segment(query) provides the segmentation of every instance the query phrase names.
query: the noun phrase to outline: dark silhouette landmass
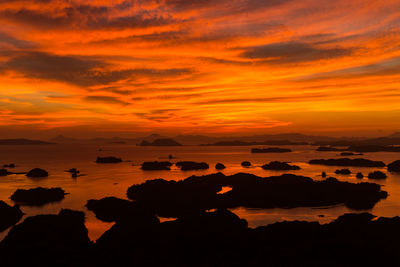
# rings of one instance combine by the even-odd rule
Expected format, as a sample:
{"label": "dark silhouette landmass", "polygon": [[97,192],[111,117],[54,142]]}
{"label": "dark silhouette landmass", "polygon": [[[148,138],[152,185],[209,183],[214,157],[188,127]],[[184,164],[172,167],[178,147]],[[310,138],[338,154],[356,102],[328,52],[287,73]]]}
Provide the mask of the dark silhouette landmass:
{"label": "dark silhouette landmass", "polygon": [[247,222],[228,210],[221,208],[211,212],[200,211],[185,214],[175,220],[161,223],[153,213],[132,212],[132,216],[117,219],[115,224],[94,243],[89,240],[87,230],[84,225],[84,213],[62,209],[58,215],[40,215],[29,217],[22,223],[13,227],[7,236],[0,244],[0,255],[3,266],[218,266],[392,266],[398,259],[398,241],[400,237],[400,218],[377,218],[369,213],[348,213],[327,224],[321,224],[317,222],[293,221],[285,221],[250,229]]}
{"label": "dark silhouette landmass", "polygon": [[180,161],[175,164],[175,165],[183,171],[198,170],[204,170],[209,169],[209,165],[207,163],[203,162],[184,161]]}
{"label": "dark silhouette landmass", "polygon": [[[81,212],[63,209],[56,215],[39,215],[27,218],[20,224],[13,227],[8,234],[0,244],[1,266],[90,266],[89,262],[85,264],[93,245],[88,236],[88,232],[84,224],[85,213]],[[94,258],[89,261],[93,262]]]}
{"label": "dark silhouette landmass", "polygon": [[31,170],[27,173],[26,174],[27,177],[35,178],[39,178],[48,177],[49,175],[49,173],[45,170],[39,168],[35,168]]}
{"label": "dark silhouette landmass", "polygon": [[139,203],[135,203],[131,201],[114,197],[108,197],[98,200],[92,199],[88,201],[86,205],[87,209],[95,213],[96,217],[97,218],[105,222],[114,222],[125,219],[134,218],[147,215],[153,215],[155,214],[153,210],[146,207],[142,207]]}
{"label": "dark silhouette landmass", "polygon": [[17,166],[13,163],[9,163],[11,164],[6,164],[1,167],[5,168],[14,168]]}
{"label": "dark silhouette landmass", "polygon": [[364,177],[364,175],[360,172],[359,171],[356,175],[356,178],[361,179],[365,178]]}
{"label": "dark silhouette landmass", "polygon": [[103,163],[101,164],[107,163],[105,164],[110,163],[121,163],[123,159],[112,156],[109,156],[107,157],[97,157],[96,162],[97,163]]}
{"label": "dark silhouette landmass", "polygon": [[164,138],[160,139],[155,139],[153,142],[144,140],[138,145],[143,146],[182,146],[181,144],[174,140],[170,138]]}
{"label": "dark silhouette landmass", "polygon": [[0,169],[0,176],[6,176],[10,174],[12,173],[10,172],[6,169]]}
{"label": "dark silhouette landmass", "polygon": [[387,168],[389,172],[400,172],[400,160],[398,160],[393,162],[389,164],[388,164]]}
{"label": "dark silhouette landmass", "polygon": [[388,176],[384,173],[380,171],[375,171],[368,174],[368,179],[375,179],[379,180],[382,179],[386,179],[387,177]]}
{"label": "dark silhouette landmass", "polygon": [[[370,209],[381,199],[386,198],[387,193],[381,190],[380,184],[364,183],[355,184],[347,182],[341,182],[334,178],[329,178],[322,181],[315,181],[307,177],[288,174],[263,178],[250,174],[240,173],[235,175],[227,176],[221,173],[202,176],[193,176],[181,181],[167,181],[162,179],[148,180],[145,183],[131,186],[127,192],[128,198],[157,211],[158,216],[169,217],[175,217],[188,212],[218,208],[231,208],[240,206],[251,208],[282,208],[326,206],[330,205],[343,204],[352,209]],[[223,194],[217,194],[225,186],[230,186],[232,190]]]}
{"label": "dark silhouette landmass", "polygon": [[215,169],[218,170],[222,170],[226,168],[226,166],[225,165],[221,163],[217,163],[215,166]]}
{"label": "dark silhouette landmass", "polygon": [[21,139],[0,139],[0,145],[45,145],[56,144],[54,143],[43,141],[37,140]]}
{"label": "dark silhouette landmass", "polygon": [[162,162],[157,161],[153,161],[151,162],[143,162],[142,166],[141,167],[142,170],[170,170],[170,168],[172,165],[172,163],[167,161],[160,161]]}
{"label": "dark silhouette landmass", "polygon": [[309,164],[314,164],[330,166],[342,166],[351,167],[349,166],[358,167],[384,167],[386,166],[384,162],[380,161],[374,161],[366,159],[359,158],[355,159],[344,158],[340,158],[338,159],[317,159],[311,160],[310,159]]}
{"label": "dark silhouette landmass", "polygon": [[13,207],[9,205],[3,201],[0,200],[0,232],[6,229],[15,224],[22,218],[23,214],[18,205],[14,205]]}
{"label": "dark silhouette landmass", "polygon": [[281,148],[275,147],[272,147],[268,148],[253,148],[251,149],[251,153],[283,153],[292,152],[292,150],[290,149]]}
{"label": "dark silhouette landmass", "polygon": [[251,162],[247,161],[243,161],[241,164],[241,166],[246,167],[250,167],[251,166]]}
{"label": "dark silhouette landmass", "polygon": [[66,194],[64,190],[58,187],[56,188],[46,188],[38,187],[31,189],[26,190],[24,189],[17,189],[10,198],[15,202],[21,205],[38,206],[53,202],[61,201]]}
{"label": "dark silhouette landmass", "polygon": [[352,174],[350,173],[352,172],[348,169],[339,169],[335,171],[335,174],[348,175]]}
{"label": "dark silhouette landmass", "polygon": [[271,162],[262,166],[263,169],[266,170],[299,170],[300,168],[300,167],[295,165],[291,165],[285,162],[274,161],[272,162]]}

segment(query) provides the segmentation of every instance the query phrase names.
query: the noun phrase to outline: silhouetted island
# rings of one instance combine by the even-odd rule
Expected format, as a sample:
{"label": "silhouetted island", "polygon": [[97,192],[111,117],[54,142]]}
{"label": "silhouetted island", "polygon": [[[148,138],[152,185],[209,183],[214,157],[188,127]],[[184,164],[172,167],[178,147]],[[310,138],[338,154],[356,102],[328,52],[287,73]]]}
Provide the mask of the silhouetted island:
{"label": "silhouetted island", "polygon": [[108,197],[98,200],[92,199],[87,201],[86,207],[91,211],[95,213],[96,217],[100,220],[107,222],[113,222],[124,219],[137,216],[138,214],[142,215],[152,213],[150,214],[154,214],[154,211],[150,209],[142,207],[139,203],[135,203],[131,201],[114,197]]}
{"label": "silhouetted island", "polygon": [[360,172],[359,171],[356,175],[356,178],[361,179],[365,178],[364,177],[364,175]]}
{"label": "silhouetted island", "polygon": [[[288,174],[263,178],[250,174],[240,173],[235,175],[227,176],[221,173],[202,176],[193,176],[181,181],[167,181],[162,179],[148,180],[144,183],[131,186],[128,190],[127,195],[129,199],[155,210],[159,216],[175,217],[183,213],[199,210],[206,210],[220,207],[231,208],[240,206],[251,208],[278,208],[301,207],[312,207],[342,204],[354,209],[370,209],[381,199],[386,198],[387,193],[381,190],[380,184],[364,183],[355,184],[347,182],[341,182],[334,178],[329,178],[322,181],[315,181],[307,177]],[[223,194],[217,194],[226,185],[233,189]]]}
{"label": "silhouetted island", "polygon": [[11,164],[6,164],[1,167],[5,168],[14,168],[17,166],[13,163],[9,163]]}
{"label": "silhouetted island", "polygon": [[174,140],[170,138],[162,138],[160,139],[155,139],[153,142],[144,140],[138,145],[141,146],[181,146],[183,145]]}
{"label": "silhouetted island", "polygon": [[221,163],[217,163],[215,166],[215,169],[218,170],[222,170],[226,168],[226,166],[225,165]]}
{"label": "silhouetted island", "polygon": [[285,221],[250,229],[246,220],[242,219],[227,209],[219,208],[212,212],[198,211],[181,215],[176,220],[161,223],[154,213],[134,213],[132,217],[121,218],[94,243],[89,240],[87,230],[84,224],[84,213],[70,210],[61,210],[58,215],[40,215],[29,217],[22,223],[13,227],[4,240],[0,242],[0,257],[3,266],[214,266],[391,266],[398,258],[398,241],[400,237],[400,218],[377,218],[369,213],[345,214],[328,224],[321,224],[317,222],[293,221]]}
{"label": "silhouetted island", "polygon": [[31,170],[27,173],[26,174],[27,177],[35,178],[39,178],[48,177],[49,175],[49,173],[45,170],[39,168],[35,168]]}
{"label": "silhouetted island", "polygon": [[17,189],[10,198],[14,201],[21,205],[38,206],[53,202],[61,201],[64,197],[66,195],[65,191],[58,187],[56,188],[46,188],[39,187],[27,190],[23,189]]}
{"label": "silhouetted island", "polygon": [[241,164],[241,166],[246,167],[250,167],[251,166],[251,162],[247,161],[243,161]]}
{"label": "silhouetted island", "polygon": [[368,174],[368,179],[376,179],[380,180],[381,179],[386,179],[387,177],[388,176],[384,173],[380,171],[375,171]]}
{"label": "silhouetted island", "polygon": [[268,148],[253,148],[251,149],[251,153],[283,153],[292,152],[292,150],[290,149],[281,148],[275,147],[272,147]]}
{"label": "silhouetted island", "polygon": [[143,170],[170,170],[170,168],[172,165],[172,163],[167,161],[160,161],[162,162],[157,161],[154,161],[150,162],[143,162],[141,168]]}
{"label": "silhouetted island", "polygon": [[183,171],[198,170],[204,170],[209,169],[209,165],[207,163],[203,162],[184,161],[180,161],[175,164],[175,165]]}
{"label": "silhouetted island", "polygon": [[348,175],[352,174],[350,173],[352,172],[348,169],[339,169],[335,171],[335,174]]}
{"label": "silhouetted island", "polygon": [[317,159],[311,160],[310,159],[309,164],[316,164],[330,166],[346,166],[351,167],[349,166],[360,167],[384,167],[386,166],[384,162],[380,161],[374,161],[366,159],[359,158],[355,159],[344,158],[340,158],[338,159]]}
{"label": "silhouetted island", "polygon": [[0,176],[6,176],[10,174],[12,173],[10,172],[6,169],[0,169]]}
{"label": "silhouetted island", "polygon": [[351,152],[344,152],[340,153],[340,156],[349,156],[360,155],[364,155],[361,153],[356,153],[358,154]]}
{"label": "silhouetted island", "polygon": [[266,170],[299,170],[300,168],[300,167],[295,165],[291,165],[285,162],[274,161],[272,162],[271,162],[262,166],[263,169]]}
{"label": "silhouetted island", "polygon": [[107,157],[97,157],[96,162],[97,163],[121,163],[123,159],[112,156],[109,156]]}
{"label": "silhouetted island", "polygon": [[388,164],[387,168],[389,172],[400,172],[400,160],[398,160],[393,162],[389,164]]}
{"label": "silhouetted island", "polygon": [[3,201],[0,200],[0,232],[15,224],[22,218],[23,214],[18,205],[14,205],[13,207],[9,205]]}

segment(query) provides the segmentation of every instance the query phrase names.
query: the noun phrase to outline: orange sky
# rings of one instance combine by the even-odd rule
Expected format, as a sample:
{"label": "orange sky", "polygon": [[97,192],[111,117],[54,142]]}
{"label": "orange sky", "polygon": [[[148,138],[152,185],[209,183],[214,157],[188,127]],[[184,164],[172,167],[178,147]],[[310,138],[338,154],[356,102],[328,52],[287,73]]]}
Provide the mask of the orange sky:
{"label": "orange sky", "polygon": [[380,135],[399,130],[400,106],[400,1],[396,0],[209,0],[112,0],[0,0],[0,137],[23,136],[39,136],[63,133],[69,135],[122,135],[155,132],[162,133],[241,134],[256,133],[297,132],[333,135]]}

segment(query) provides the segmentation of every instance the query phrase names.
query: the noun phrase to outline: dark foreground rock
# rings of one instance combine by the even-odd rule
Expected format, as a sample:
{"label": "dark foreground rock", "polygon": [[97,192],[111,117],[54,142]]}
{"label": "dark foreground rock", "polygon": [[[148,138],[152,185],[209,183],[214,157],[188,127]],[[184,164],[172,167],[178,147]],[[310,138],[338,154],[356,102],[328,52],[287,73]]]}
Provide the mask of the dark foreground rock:
{"label": "dark foreground rock", "polygon": [[218,209],[213,212],[199,212],[180,217],[175,221],[159,223],[149,218],[136,221],[130,221],[118,222],[100,238],[96,241],[95,250],[98,256],[96,264],[110,266],[389,266],[398,260],[398,247],[397,242],[400,237],[400,218],[380,218],[373,221],[374,216],[368,213],[354,214],[344,214],[331,223],[322,225],[317,222],[287,221],[260,227],[254,229],[246,227],[248,223],[225,209]]}
{"label": "dark foreground rock", "polygon": [[345,158],[341,158],[339,159],[317,159],[311,160],[310,159],[309,164],[316,164],[330,166],[346,166],[351,167],[349,166],[360,167],[385,167],[385,163],[381,161],[374,161],[366,159],[361,158],[353,159]]}
{"label": "dark foreground rock", "polygon": [[[329,178],[322,181],[315,181],[307,177],[288,174],[263,178],[250,174],[241,173],[229,176],[218,173],[204,176],[192,176],[182,181],[168,181],[161,179],[149,180],[144,183],[131,186],[127,192],[128,198],[147,207],[156,210],[157,215],[165,217],[175,217],[188,212],[218,208],[232,208],[240,206],[251,208],[278,208],[313,207],[343,204],[352,209],[371,209],[379,200],[387,197],[387,193],[381,190],[381,186],[373,183],[361,183],[357,184],[346,182],[341,182],[334,178]],[[233,189],[223,194],[217,194],[225,185]]]}
{"label": "dark foreground rock", "polygon": [[123,161],[121,160],[123,159],[112,156],[108,156],[110,157],[97,157],[96,162],[97,163],[119,163]]}
{"label": "dark foreground rock", "polygon": [[285,153],[292,152],[292,150],[290,149],[281,148],[275,147],[272,147],[268,148],[253,148],[251,149],[251,153]]}
{"label": "dark foreground rock", "polygon": [[335,171],[335,174],[348,175],[352,174],[350,173],[352,172],[348,169],[339,169]]}
{"label": "dark foreground rock", "polygon": [[295,165],[291,165],[285,162],[274,161],[272,162],[271,162],[262,166],[263,169],[266,170],[299,170],[300,168],[300,167]]}
{"label": "dark foreground rock", "polygon": [[9,205],[3,201],[0,201],[0,232],[15,224],[22,218],[23,214],[18,205],[14,205],[13,207]]}
{"label": "dark foreground rock", "polygon": [[49,175],[49,173],[45,170],[39,168],[35,168],[31,170],[26,174],[27,177],[36,178],[41,178],[48,177]]}
{"label": "dark foreground rock", "polygon": [[380,171],[375,171],[368,174],[368,176],[369,179],[378,179],[376,180],[386,179],[387,177],[388,176],[384,173]]}
{"label": "dark foreground rock", "polygon": [[174,164],[178,167],[183,171],[198,170],[202,170],[209,169],[209,165],[207,163],[203,162],[184,161],[183,161],[181,161]]}
{"label": "dark foreground rock", "polygon": [[143,163],[141,167],[142,170],[170,170],[170,168],[172,165],[172,163],[167,161],[163,161],[161,162],[157,161],[153,161],[151,162],[143,162]]}
{"label": "dark foreground rock", "polygon": [[155,215],[145,214],[141,216],[121,218],[93,244],[88,238],[88,234],[84,224],[84,213],[64,209],[57,215],[40,215],[28,218],[22,223],[14,227],[0,244],[1,266],[184,266],[391,266],[398,261],[398,241],[400,237],[400,218],[377,218],[369,213],[345,214],[328,224],[321,224],[317,222],[293,221],[286,221],[250,229],[245,221],[223,207],[211,212],[195,211],[179,216],[177,220],[161,223]]}
{"label": "dark foreground rock", "polygon": [[114,197],[107,197],[99,200],[88,200],[86,206],[90,211],[94,212],[97,218],[103,221],[108,222],[113,222],[125,219],[129,219],[131,218],[136,219],[142,216],[155,216],[153,209],[143,207],[139,204],[131,201]]}
{"label": "dark foreground rock", "polygon": [[92,244],[88,237],[88,232],[84,224],[84,213],[70,210],[61,210],[58,215],[40,215],[27,218],[20,224],[13,227],[8,234],[0,244],[0,257],[2,266],[90,266],[84,263]]}
{"label": "dark foreground rock", "polygon": [[38,206],[53,202],[61,201],[64,197],[66,195],[65,191],[58,187],[56,188],[47,188],[37,187],[39,188],[27,189],[29,190],[21,189],[17,189],[10,198],[19,204],[24,205],[34,206]]}
{"label": "dark foreground rock", "polygon": [[387,168],[389,172],[400,172],[400,160],[398,160],[393,162],[389,164],[388,164]]}
{"label": "dark foreground rock", "polygon": [[221,163],[217,163],[215,166],[215,169],[218,170],[222,170],[226,168],[226,166],[225,165]]}

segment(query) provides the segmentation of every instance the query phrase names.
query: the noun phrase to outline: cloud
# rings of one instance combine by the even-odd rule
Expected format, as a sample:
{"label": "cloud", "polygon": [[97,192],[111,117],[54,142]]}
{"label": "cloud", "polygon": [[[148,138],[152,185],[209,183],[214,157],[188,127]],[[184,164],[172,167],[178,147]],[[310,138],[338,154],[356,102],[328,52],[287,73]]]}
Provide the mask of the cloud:
{"label": "cloud", "polygon": [[130,103],[123,101],[118,98],[110,96],[104,96],[97,95],[93,96],[88,96],[84,97],[84,100],[88,102],[95,102],[111,104],[125,105],[129,105]]}
{"label": "cloud", "polygon": [[398,56],[397,58],[393,58],[376,63],[363,65],[354,67],[341,69],[333,71],[319,73],[301,77],[293,80],[297,81],[317,81],[327,79],[339,79],[360,78],[364,77],[385,76],[400,75],[400,59]]}
{"label": "cloud", "polygon": [[241,57],[251,59],[259,59],[263,60],[267,63],[300,63],[320,60],[327,59],[336,58],[345,56],[349,56],[354,50],[354,48],[325,48],[317,47],[311,44],[304,43],[293,41],[295,42],[275,43],[259,46],[249,47],[244,49],[245,51],[240,54]]}
{"label": "cloud", "polygon": [[6,46],[10,46],[21,49],[30,49],[35,47],[36,45],[32,42],[24,40],[19,39],[12,36],[6,33],[2,32],[0,32],[0,48]]}
{"label": "cloud", "polygon": [[43,29],[77,28],[96,29],[119,28],[143,28],[170,24],[174,22],[172,18],[166,15],[152,14],[148,11],[139,11],[130,15],[122,16],[112,16],[114,8],[106,6],[84,5],[75,4],[68,2],[63,3],[69,6],[62,8],[56,8],[51,10],[45,9],[30,9],[26,8],[16,9],[6,9],[0,11],[0,16],[6,20]]}
{"label": "cloud", "polygon": [[83,56],[63,56],[40,52],[21,52],[7,61],[3,68],[23,74],[27,78],[50,80],[73,84],[84,87],[98,85],[104,85],[130,78],[150,77],[159,79],[162,78],[181,75],[191,73],[190,69],[136,69],[114,70],[110,69],[112,65],[95,57]]}

